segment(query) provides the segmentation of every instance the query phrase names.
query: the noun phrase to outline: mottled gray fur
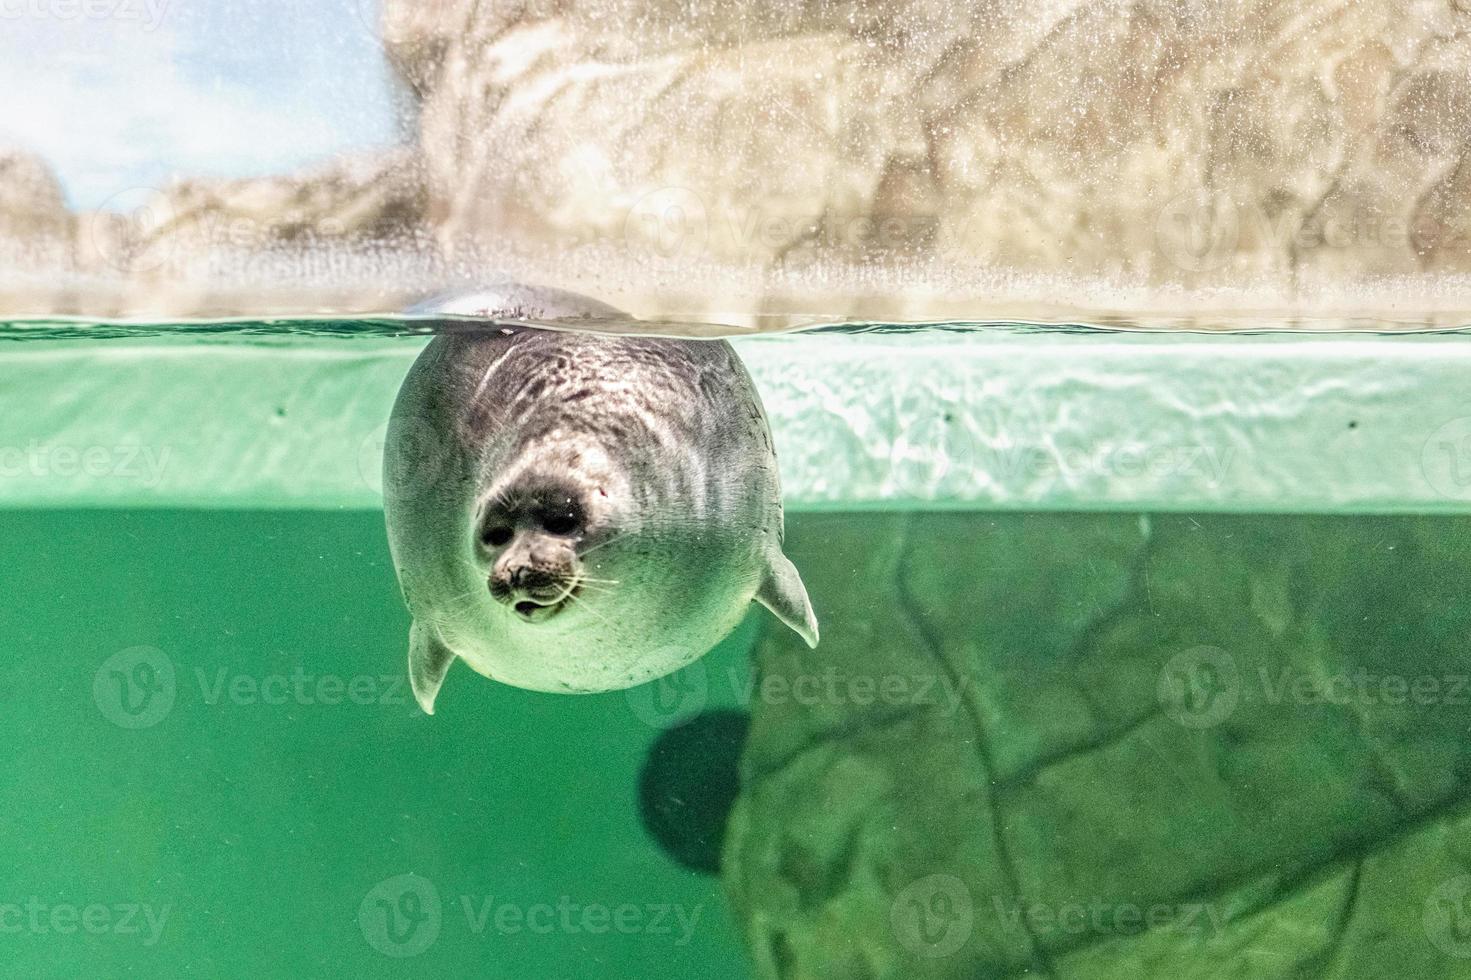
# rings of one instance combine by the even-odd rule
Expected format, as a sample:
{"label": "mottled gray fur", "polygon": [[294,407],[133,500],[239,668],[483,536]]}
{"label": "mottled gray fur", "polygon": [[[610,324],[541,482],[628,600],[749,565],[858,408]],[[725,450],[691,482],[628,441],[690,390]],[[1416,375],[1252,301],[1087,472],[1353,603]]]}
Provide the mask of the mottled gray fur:
{"label": "mottled gray fur", "polygon": [[[514,685],[546,691],[589,692],[628,687],[661,676],[699,657],[731,630],[756,598],[815,645],[816,623],[796,571],[781,553],[783,516],[774,450],[757,393],[733,349],[725,342],[644,338],[519,327],[445,330],[428,345],[403,385],[390,425],[385,457],[385,507],[392,551],[406,601],[415,619],[409,661],[417,695],[427,711],[452,660],[459,656],[483,675]],[[525,570],[534,558],[560,546],[567,580],[582,583],[553,615],[535,621],[492,597],[488,582],[514,556]],[[580,528],[564,538],[529,533],[498,549],[488,543],[503,514],[520,514],[542,496],[574,499]],[[514,299],[540,319],[607,309],[566,293],[496,294],[474,312],[492,313]]]}

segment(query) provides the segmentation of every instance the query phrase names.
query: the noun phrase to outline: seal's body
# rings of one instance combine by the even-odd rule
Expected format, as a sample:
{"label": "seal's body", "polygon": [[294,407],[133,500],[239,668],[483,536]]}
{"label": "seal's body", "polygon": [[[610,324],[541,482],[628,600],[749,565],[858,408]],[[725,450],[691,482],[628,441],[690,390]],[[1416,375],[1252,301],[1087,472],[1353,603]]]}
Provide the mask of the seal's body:
{"label": "seal's body", "polygon": [[[494,326],[437,335],[416,362],[399,395],[385,446],[385,510],[395,565],[413,620],[409,670],[419,703],[430,713],[445,672],[457,655],[485,677],[542,691],[593,692],[631,687],[672,671],[703,655],[735,626],[755,598],[815,645],[818,630],[799,576],[781,551],[783,519],[776,463],[767,423],[754,387],[731,347],[724,342],[672,340]],[[541,316],[565,315],[585,307],[578,297],[539,293]]]}

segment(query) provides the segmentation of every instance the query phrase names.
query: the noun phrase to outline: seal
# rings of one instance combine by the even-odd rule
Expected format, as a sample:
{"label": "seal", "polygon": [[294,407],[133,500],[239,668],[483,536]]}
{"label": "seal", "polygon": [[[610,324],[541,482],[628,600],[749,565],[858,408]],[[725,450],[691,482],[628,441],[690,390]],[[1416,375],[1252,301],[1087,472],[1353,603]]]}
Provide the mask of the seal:
{"label": "seal", "polygon": [[[800,575],[783,553],[783,512],[773,442],[757,392],[734,350],[725,341],[668,339],[446,320],[409,372],[389,420],[384,461],[385,519],[397,576],[412,618],[408,669],[416,699],[430,715],[447,671],[457,658],[490,679],[538,691],[588,693],[632,687],[676,670],[703,655],[736,626],[754,599],[815,647],[819,629]],[[509,285],[471,296],[431,302],[423,312],[563,322],[578,317],[627,317],[592,300],[566,293]]]}

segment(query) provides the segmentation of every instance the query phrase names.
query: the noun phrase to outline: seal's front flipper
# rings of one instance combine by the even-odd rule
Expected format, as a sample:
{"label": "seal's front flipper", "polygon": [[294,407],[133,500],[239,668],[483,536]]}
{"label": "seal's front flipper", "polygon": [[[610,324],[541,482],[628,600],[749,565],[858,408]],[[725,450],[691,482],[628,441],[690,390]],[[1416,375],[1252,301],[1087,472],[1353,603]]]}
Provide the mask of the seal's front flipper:
{"label": "seal's front flipper", "polygon": [[432,628],[415,621],[411,627],[409,650],[409,674],[414,695],[425,713],[432,715],[436,698],[448,670],[457,656],[446,647]]}
{"label": "seal's front flipper", "polygon": [[754,598],[801,636],[809,647],[816,647],[819,639],[818,625],[804,585],[795,566],[781,552],[774,552],[769,561],[765,577]]}

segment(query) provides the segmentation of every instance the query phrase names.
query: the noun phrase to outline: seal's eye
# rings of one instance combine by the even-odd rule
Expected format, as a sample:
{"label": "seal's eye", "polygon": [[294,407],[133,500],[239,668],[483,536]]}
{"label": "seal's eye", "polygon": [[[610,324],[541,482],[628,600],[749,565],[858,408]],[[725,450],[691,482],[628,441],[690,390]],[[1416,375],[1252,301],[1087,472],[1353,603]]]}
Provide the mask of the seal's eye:
{"label": "seal's eye", "polygon": [[547,533],[555,535],[569,535],[576,531],[581,524],[578,515],[571,509],[560,509],[544,513],[541,517],[541,523],[543,528]]}
{"label": "seal's eye", "polygon": [[483,533],[482,538],[487,545],[494,547],[502,547],[511,540],[513,533],[510,527],[502,525],[494,525],[487,528]]}

